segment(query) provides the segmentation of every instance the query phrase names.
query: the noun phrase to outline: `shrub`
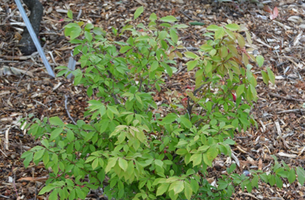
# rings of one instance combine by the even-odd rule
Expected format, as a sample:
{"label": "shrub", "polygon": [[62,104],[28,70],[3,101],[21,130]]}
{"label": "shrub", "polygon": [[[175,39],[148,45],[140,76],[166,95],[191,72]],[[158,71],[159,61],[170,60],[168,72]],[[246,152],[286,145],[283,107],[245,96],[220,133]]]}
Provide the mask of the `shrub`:
{"label": "shrub", "polygon": [[[179,30],[188,27],[182,24],[175,24],[176,18],[171,15],[160,19],[153,13],[149,18],[149,25],[140,23],[135,27],[127,24],[120,32],[115,29],[110,33],[92,25],[81,22],[72,22],[65,27],[65,35],[70,37],[70,42],[77,45],[73,53],[80,56],[81,68],[71,72],[67,67],[62,66],[58,76],[71,73],[75,76],[74,84],[87,86],[87,96],[94,96],[94,100],[90,100],[85,115],[90,121],[78,120],[76,124],[66,124],[58,117],[45,118],[41,121],[35,118],[29,129],[29,133],[41,140],[41,146],[36,146],[22,155],[26,167],[32,160],[35,164],[42,161],[47,169],[52,168],[50,176],[40,194],[51,192],[48,199],[84,199],[91,189],[103,188],[109,199],[203,199],[229,199],[237,184],[251,192],[253,187],[258,187],[258,178],[272,185],[276,183],[278,187],[282,187],[281,177],[287,178],[290,183],[295,180],[295,170],[276,163],[272,173],[266,174],[260,171],[252,171],[253,176],[234,174],[235,164],[228,167],[227,174],[217,180],[217,186],[212,186],[206,179],[209,167],[213,166],[213,160],[220,155],[231,156],[230,145],[234,144],[234,134],[236,130],[246,129],[256,124],[250,112],[252,104],[257,99],[256,88],[256,79],[251,70],[256,62],[260,68],[264,61],[262,56],[253,57],[245,47],[246,42],[251,43],[251,38],[245,27],[234,24],[229,24],[223,27],[212,25],[208,27],[204,36],[210,38],[200,48],[198,54],[188,51],[181,53],[185,49],[179,40]],[[163,88],[166,88],[165,77],[170,78],[176,70],[176,58],[182,58],[183,54],[188,60],[186,69],[195,71],[195,86],[186,86],[185,97],[177,94],[175,103],[158,105],[152,97]],[[274,82],[274,75],[268,67],[262,74],[265,83]],[[304,170],[298,167],[297,172],[301,183],[304,183]],[[143,7],[139,7],[134,14],[134,20],[143,12]],[[72,19],[71,11],[67,14]]]}

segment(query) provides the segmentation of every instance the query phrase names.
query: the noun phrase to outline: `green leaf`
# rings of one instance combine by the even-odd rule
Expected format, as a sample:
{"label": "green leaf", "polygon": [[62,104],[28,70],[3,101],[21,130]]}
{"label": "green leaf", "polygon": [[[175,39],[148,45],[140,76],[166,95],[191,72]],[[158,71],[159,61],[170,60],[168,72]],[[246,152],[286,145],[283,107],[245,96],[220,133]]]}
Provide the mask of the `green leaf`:
{"label": "green leaf", "polygon": [[73,141],[75,137],[74,138],[74,134],[69,128],[67,131],[67,138],[69,142],[72,142]]}
{"label": "green leaf", "polygon": [[224,28],[220,27],[219,29],[215,31],[215,39],[222,39],[224,37],[225,33],[225,32]]}
{"label": "green leaf", "polygon": [[177,119],[178,119],[177,115],[173,113],[169,113],[166,117],[163,118],[162,123],[165,124],[170,124],[176,120]]}
{"label": "green leaf", "polygon": [[51,133],[50,140],[54,140],[55,139],[63,132],[63,128],[58,128],[54,129]]}
{"label": "green leaf", "polygon": [[245,40],[243,36],[237,33],[236,35],[238,43],[238,45],[241,47],[239,48],[243,48],[245,45]]}
{"label": "green leaf", "polygon": [[297,167],[296,171],[298,176],[298,180],[301,185],[304,185],[305,179],[305,172],[303,168],[299,167]]}
{"label": "green leaf", "polygon": [[266,183],[268,183],[268,176],[265,174],[260,174],[259,177]]}
{"label": "green leaf", "polygon": [[190,184],[186,181],[184,181],[184,192],[185,196],[188,200],[191,199],[193,191]]}
{"label": "green leaf", "polygon": [[180,29],[186,28],[190,27],[184,24],[176,24],[171,27],[178,29]]}
{"label": "green leaf", "polygon": [[271,83],[275,84],[275,76],[271,69],[268,67],[267,66],[267,71],[269,79],[271,82]]}
{"label": "green leaf", "polygon": [[190,159],[190,161],[193,161],[193,167],[194,167],[201,164],[202,160],[202,154],[200,153],[196,153],[198,154],[193,154]]}
{"label": "green leaf", "polygon": [[96,159],[92,162],[92,168],[93,170],[97,168],[99,165],[98,158],[94,158]]}
{"label": "green leaf", "polygon": [[109,158],[108,163],[105,170],[105,173],[108,173],[116,164],[118,159],[115,157],[113,158]]}
{"label": "green leaf", "polygon": [[190,183],[192,190],[195,192],[193,193],[197,193],[198,189],[199,189],[199,185],[197,181],[193,179],[191,179],[191,185]]}
{"label": "green leaf", "polygon": [[94,25],[92,23],[88,23],[87,25],[86,23],[85,30],[88,31],[94,28]]}
{"label": "green leaf", "polygon": [[21,158],[25,158],[25,160],[23,162],[26,168],[27,168],[30,162],[32,161],[33,157],[33,152],[27,151],[23,153],[21,157]]}
{"label": "green leaf", "polygon": [[216,147],[215,145],[214,145],[210,147],[206,153],[207,157],[207,158],[211,163],[218,155],[218,151],[219,151]]}
{"label": "green leaf", "polygon": [[56,116],[57,117],[53,117],[49,118],[49,121],[51,125],[63,127],[64,125],[64,124],[60,118]]}
{"label": "green leaf", "polygon": [[165,39],[167,37],[168,33],[165,31],[160,31],[159,34],[158,38],[161,40]]}
{"label": "green leaf", "polygon": [[122,46],[120,50],[120,53],[124,53],[133,47],[127,46]]}
{"label": "green leaf", "polygon": [[114,106],[107,106],[107,110],[108,108],[113,114],[118,115],[119,115],[119,113],[116,107]]}
{"label": "green leaf", "polygon": [[84,35],[85,37],[88,41],[89,42],[91,42],[93,38],[92,34],[89,32],[85,31]]}
{"label": "green leaf", "polygon": [[249,182],[245,185],[247,186],[246,190],[247,188],[248,193],[251,193],[252,189],[252,185],[251,182]]}
{"label": "green leaf", "polygon": [[227,167],[227,170],[228,174],[231,174],[236,168],[236,164],[234,163],[232,164],[231,165],[228,169]]}
{"label": "green leaf", "polygon": [[157,196],[163,195],[168,189],[169,185],[169,183],[163,183],[161,184],[160,184],[157,190],[156,195]]}
{"label": "green leaf", "polygon": [[94,156],[90,156],[86,159],[85,163],[87,163],[91,162],[95,159],[97,158]]}
{"label": "green leaf", "polygon": [[258,63],[259,67],[263,67],[262,66],[264,62],[264,57],[260,55],[259,54],[256,58],[256,62]]}
{"label": "green leaf", "polygon": [[229,138],[230,139],[226,139],[223,143],[225,144],[234,145],[235,143],[235,141]]}
{"label": "green leaf", "polygon": [[296,178],[295,171],[294,169],[290,169],[290,171],[288,173],[288,180],[290,184],[294,182]]}
{"label": "green leaf", "polygon": [[40,190],[39,195],[41,195],[50,191],[57,187],[58,186],[54,186],[53,184],[49,184],[47,185]]}
{"label": "green leaf", "polygon": [[281,189],[282,189],[283,185],[283,182],[279,176],[275,176],[276,186]]}
{"label": "green leaf", "polygon": [[258,187],[258,185],[259,177],[256,175],[255,174],[251,182],[252,186],[253,187],[259,188]]}
{"label": "green leaf", "polygon": [[64,30],[65,36],[70,36],[70,40],[72,40],[78,37],[78,35],[79,37],[82,30],[80,26],[78,24],[74,23],[70,23],[64,27],[66,29]]}
{"label": "green leaf", "polygon": [[155,22],[157,19],[157,15],[154,13],[152,13],[149,18],[150,21]]}
{"label": "green leaf", "polygon": [[166,71],[171,78],[172,74],[172,70],[170,66],[163,62],[161,63],[162,67],[163,67],[167,70]]}
{"label": "green leaf", "polygon": [[170,34],[172,41],[176,44],[178,41],[178,36],[176,30],[172,29],[170,29]]}
{"label": "green leaf", "polygon": [[261,71],[261,72],[263,79],[264,83],[267,85],[268,85],[269,79],[269,78],[266,72],[265,71]]}
{"label": "green leaf", "polygon": [[190,129],[192,126],[192,125],[191,121],[184,116],[181,116],[180,118],[181,122],[185,127]]}
{"label": "green leaf", "polygon": [[177,181],[171,184],[171,188],[174,183],[175,187],[173,189],[175,194],[177,194],[183,191],[184,187],[184,181]]}
{"label": "green leaf", "polygon": [[275,175],[269,174],[268,177],[269,184],[272,186],[276,183]]}
{"label": "green leaf", "polygon": [[107,115],[110,120],[111,121],[112,121],[114,116],[112,111],[108,109],[107,111]]}
{"label": "green leaf", "polygon": [[49,148],[49,141],[46,139],[45,139],[41,141],[41,144],[47,148]]}
{"label": "green leaf", "polygon": [[240,29],[239,25],[235,24],[229,24],[224,27],[232,31],[238,31]]}
{"label": "green leaf", "polygon": [[79,187],[75,189],[78,196],[78,198],[82,199],[86,199],[85,198],[87,194],[84,189],[85,188],[80,189]]}
{"label": "green leaf", "polygon": [[38,150],[40,151],[35,152],[34,156],[33,161],[39,161],[41,159],[45,152],[45,149],[41,149],[43,150]]}
{"label": "green leaf", "polygon": [[211,25],[207,27],[207,30],[212,31],[216,31],[220,29],[222,27],[220,27],[216,25]]}
{"label": "green leaf", "polygon": [[138,105],[141,109],[143,107],[143,103],[141,97],[140,98],[139,94],[135,94],[136,99],[139,104]]}
{"label": "green leaf", "polygon": [[236,91],[236,98],[239,98],[240,96],[244,91],[245,85],[243,84],[241,85],[239,85]]}
{"label": "green leaf", "polygon": [[195,25],[193,26],[197,25],[202,26],[206,24],[202,22],[193,21],[195,22],[189,22],[190,25]]}
{"label": "green leaf", "polygon": [[126,172],[126,171],[128,167],[128,162],[125,160],[121,158],[119,158],[119,164],[120,168]]}
{"label": "green leaf", "polygon": [[[233,40],[237,39],[236,38],[235,34],[231,31],[227,29],[225,29],[225,31],[229,37]],[[231,49],[230,48],[230,50],[231,50]]]}
{"label": "green leaf", "polygon": [[49,157],[49,152],[47,151],[46,150],[43,156],[43,162],[45,166],[47,165],[50,160]]}
{"label": "green leaf", "polygon": [[137,9],[134,14],[134,20],[138,18],[143,12],[144,10],[143,6],[142,6],[138,8]]}
{"label": "green leaf", "polygon": [[67,14],[68,18],[73,19],[73,14],[72,10],[68,10],[68,13]]}
{"label": "green leaf", "polygon": [[119,132],[123,130],[124,128],[125,130],[127,126],[125,125],[118,125],[115,129],[109,136],[109,137],[116,136],[118,133],[119,135]]}
{"label": "green leaf", "polygon": [[140,142],[145,144],[146,142],[146,137],[144,133],[142,133],[144,132],[140,130],[140,132],[139,130],[136,134],[137,139],[138,138]]}
{"label": "green leaf", "polygon": [[188,176],[192,175],[196,173],[194,169],[190,168],[189,168],[186,173],[187,177]]}
{"label": "green leaf", "polygon": [[212,161],[208,159],[208,157],[206,153],[204,153],[203,156],[203,160],[206,165],[211,166],[212,166]]}
{"label": "green leaf", "polygon": [[179,21],[173,16],[167,16],[162,18],[161,17],[160,21],[167,22],[172,22]]}
{"label": "green leaf", "polygon": [[154,161],[156,165],[162,168],[163,166],[163,162],[161,160],[157,159]]}
{"label": "green leaf", "polygon": [[189,51],[184,53],[187,58],[192,58],[193,59],[198,58],[198,55],[197,55],[192,52]]}
{"label": "green leaf", "polygon": [[58,200],[58,191],[59,193],[58,189],[54,189],[56,190],[53,190],[50,194],[48,198],[50,200]]}
{"label": "green leaf", "polygon": [[72,71],[72,74],[75,76],[74,81],[74,85],[78,85],[81,81],[83,77],[82,71],[79,69],[75,69],[77,70]]}
{"label": "green leaf", "polygon": [[198,64],[198,60],[191,60],[193,61],[189,61],[185,64],[187,65],[187,70],[190,71],[194,69],[197,65]]}
{"label": "green leaf", "polygon": [[213,56],[217,53],[216,49],[212,49],[209,53],[212,57]]}
{"label": "green leaf", "polygon": [[159,65],[158,61],[154,60],[151,64],[151,66],[150,71],[154,71],[158,69]]}

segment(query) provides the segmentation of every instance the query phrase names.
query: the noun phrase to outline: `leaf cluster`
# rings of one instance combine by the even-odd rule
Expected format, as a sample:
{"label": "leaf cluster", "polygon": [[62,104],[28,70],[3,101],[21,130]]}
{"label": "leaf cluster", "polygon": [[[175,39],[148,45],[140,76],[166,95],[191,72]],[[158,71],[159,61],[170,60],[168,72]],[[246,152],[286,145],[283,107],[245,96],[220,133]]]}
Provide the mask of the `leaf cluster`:
{"label": "leaf cluster", "polygon": [[[292,183],[295,179],[295,171],[275,164],[273,173],[268,175],[262,172],[254,173],[252,180],[244,175],[234,174],[235,163],[226,169],[229,174],[218,179],[216,187],[207,182],[208,168],[213,166],[214,159],[220,155],[231,156],[231,147],[234,143],[234,131],[248,128],[256,122],[251,115],[251,104],[257,99],[256,86],[256,78],[252,72],[254,66],[263,67],[264,60],[262,56],[255,57],[248,52],[252,50],[245,47],[246,43],[251,44],[251,38],[245,27],[234,24],[229,24],[223,27],[212,25],[208,27],[205,37],[209,38],[198,53],[186,51],[179,40],[179,30],[188,26],[176,23],[176,18],[172,16],[159,18],[153,13],[150,17],[150,23],[146,25],[140,23],[135,27],[128,24],[119,31],[113,28],[111,34],[98,27],[80,22],[72,22],[65,27],[65,35],[70,37],[70,42],[75,45],[74,55],[80,54],[81,68],[73,71],[64,66],[59,67],[58,76],[72,73],[75,77],[74,84],[87,86],[87,96],[94,96],[94,100],[90,100],[85,114],[89,122],[79,119],[76,124],[66,124],[58,117],[45,118],[41,121],[36,118],[29,127],[29,133],[41,140],[41,144],[22,154],[26,168],[32,160],[36,164],[43,162],[46,169],[52,169],[49,179],[40,194],[50,192],[49,199],[85,199],[89,190],[102,188],[109,199],[202,199],[228,199],[234,191],[234,186],[239,185],[251,192],[253,187],[258,187],[258,177],[271,184],[276,183],[279,188],[281,178],[287,178]],[[195,85],[186,90],[187,97],[182,98],[175,103],[158,105],[153,98],[157,92],[166,87],[164,77],[170,78],[177,69],[176,58],[188,58],[187,71],[195,71]],[[274,83],[274,75],[268,67],[267,72],[261,71],[266,84],[270,81]],[[296,169],[300,182],[304,182],[304,170]],[[135,11],[134,20],[144,11],[142,6]],[[72,21],[71,11],[68,15]],[[164,108],[169,108],[163,113]]]}

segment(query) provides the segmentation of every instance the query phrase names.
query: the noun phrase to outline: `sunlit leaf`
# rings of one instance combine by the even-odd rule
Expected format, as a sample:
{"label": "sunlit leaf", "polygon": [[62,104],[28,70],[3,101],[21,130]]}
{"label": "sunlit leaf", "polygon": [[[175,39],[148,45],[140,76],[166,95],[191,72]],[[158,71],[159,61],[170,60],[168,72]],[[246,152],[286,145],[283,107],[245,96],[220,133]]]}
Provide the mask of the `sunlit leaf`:
{"label": "sunlit leaf", "polygon": [[229,24],[224,27],[232,31],[238,31],[240,27],[238,26],[240,25],[234,24]]}
{"label": "sunlit leaf", "polygon": [[197,55],[192,52],[189,51],[184,53],[187,58],[192,58],[193,59],[198,58],[198,55]]}
{"label": "sunlit leaf", "polygon": [[303,168],[299,167],[297,167],[296,171],[298,176],[298,180],[301,185],[304,185],[305,179],[305,172]]}
{"label": "sunlit leaf", "polygon": [[290,169],[290,171],[288,173],[288,180],[290,184],[294,182],[296,178],[295,171],[294,169]]}
{"label": "sunlit leaf", "polygon": [[268,84],[269,80],[268,74],[264,71],[261,71],[262,76],[263,78],[263,82],[266,84]]}
{"label": "sunlit leaf", "polygon": [[161,17],[160,21],[167,22],[174,22],[178,20],[173,16],[167,16],[162,18]]}
{"label": "sunlit leaf", "polygon": [[191,199],[193,191],[191,185],[186,181],[184,181],[184,191],[185,197],[189,200]]}
{"label": "sunlit leaf", "polygon": [[128,167],[128,162],[125,160],[121,158],[119,158],[119,165],[122,170],[126,171]]}
{"label": "sunlit leaf", "polygon": [[259,54],[256,58],[257,64],[258,62],[259,67],[263,67],[262,66],[264,62],[264,57],[260,55]]}
{"label": "sunlit leaf", "polygon": [[193,61],[189,61],[185,64],[187,65],[187,70],[190,71],[194,69],[197,65],[198,64],[198,60],[191,60]]}
{"label": "sunlit leaf", "polygon": [[275,84],[275,76],[271,69],[268,67],[267,66],[267,71],[269,79],[271,83]]}
{"label": "sunlit leaf", "polygon": [[138,8],[137,9],[134,14],[134,20],[138,18],[143,12],[144,10],[143,6],[142,6]]}
{"label": "sunlit leaf", "polygon": [[160,184],[157,190],[156,195],[157,196],[163,195],[168,189],[168,188],[170,184],[168,183],[164,183]]}

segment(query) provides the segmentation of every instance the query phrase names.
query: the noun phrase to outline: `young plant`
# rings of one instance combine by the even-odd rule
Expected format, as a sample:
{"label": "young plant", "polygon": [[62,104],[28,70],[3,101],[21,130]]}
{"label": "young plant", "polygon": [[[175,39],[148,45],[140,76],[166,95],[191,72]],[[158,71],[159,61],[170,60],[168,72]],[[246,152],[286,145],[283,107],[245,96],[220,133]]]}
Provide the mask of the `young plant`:
{"label": "young plant", "polygon": [[[247,129],[254,120],[250,114],[252,100],[256,100],[256,79],[252,72],[252,64],[264,65],[262,56],[255,57],[248,53],[242,33],[246,34],[248,43],[252,43],[248,33],[242,26],[231,24],[221,27],[213,25],[208,27],[205,36],[210,38],[201,48],[198,54],[188,51],[183,54],[190,59],[187,63],[188,70],[196,70],[194,90],[186,91],[187,97],[184,110],[176,110],[175,106],[167,105],[170,109],[165,112],[152,98],[155,93],[165,87],[164,77],[170,78],[176,68],[175,56],[182,57],[182,47],[178,37],[179,29],[186,28],[186,25],[175,24],[177,18],[169,16],[158,19],[154,13],[149,18],[150,24],[126,25],[120,32],[113,28],[112,34],[90,24],[85,25],[81,22],[70,23],[65,28],[65,35],[70,37],[70,42],[77,45],[73,54],[80,54],[81,69],[70,72],[67,67],[62,66],[58,76],[71,73],[75,76],[74,84],[87,86],[87,96],[94,96],[94,100],[88,101],[89,105],[85,113],[90,122],[79,119],[76,124],[66,124],[57,117],[46,118],[42,121],[35,119],[28,132],[41,141],[42,146],[36,146],[22,155],[26,168],[32,160],[36,164],[42,161],[47,169],[52,169],[50,176],[40,194],[51,192],[48,199],[84,199],[90,190],[101,188],[109,199],[192,199],[196,198],[225,199],[230,197],[234,191],[234,185],[239,184],[250,192],[253,187],[257,187],[258,177],[270,183],[270,179],[261,172],[254,173],[252,181],[244,175],[233,174],[235,167],[234,163],[228,170],[228,175],[217,180],[218,187],[213,186],[206,181],[208,170],[213,164],[213,160],[220,154],[231,156],[230,145],[234,144],[234,133],[236,129]],[[274,169],[278,177],[288,177],[289,181],[294,181],[296,175],[285,167],[286,173],[277,173],[281,166]],[[263,75],[265,83],[275,80],[272,72],[269,68]],[[144,11],[142,6],[135,11],[134,20]],[[299,181],[304,181],[304,171],[299,170]],[[72,19],[71,13],[67,15]]]}

